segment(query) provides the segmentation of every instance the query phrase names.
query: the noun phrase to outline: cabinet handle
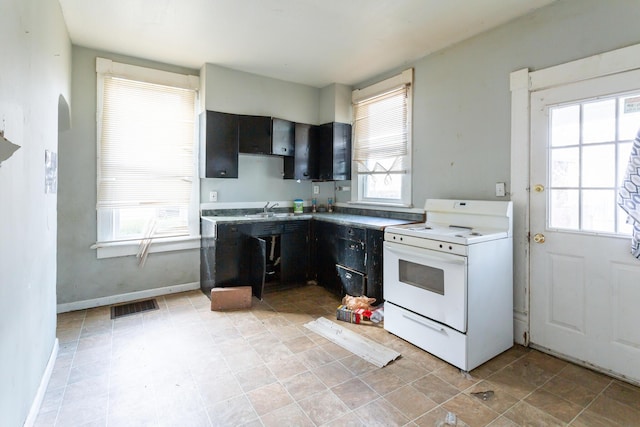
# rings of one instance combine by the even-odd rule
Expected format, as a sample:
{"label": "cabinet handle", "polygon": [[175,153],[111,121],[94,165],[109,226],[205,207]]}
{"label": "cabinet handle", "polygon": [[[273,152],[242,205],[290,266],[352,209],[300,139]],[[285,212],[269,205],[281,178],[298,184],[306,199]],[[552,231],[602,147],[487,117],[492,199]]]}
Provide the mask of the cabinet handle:
{"label": "cabinet handle", "polygon": [[226,170],[223,170],[218,173],[222,176],[225,176],[226,174]]}
{"label": "cabinet handle", "polygon": [[346,273],[345,276],[346,279],[351,279],[352,277],[353,276],[349,273]]}
{"label": "cabinet handle", "polygon": [[306,177],[309,176],[308,172],[304,172],[303,175],[304,176]]}

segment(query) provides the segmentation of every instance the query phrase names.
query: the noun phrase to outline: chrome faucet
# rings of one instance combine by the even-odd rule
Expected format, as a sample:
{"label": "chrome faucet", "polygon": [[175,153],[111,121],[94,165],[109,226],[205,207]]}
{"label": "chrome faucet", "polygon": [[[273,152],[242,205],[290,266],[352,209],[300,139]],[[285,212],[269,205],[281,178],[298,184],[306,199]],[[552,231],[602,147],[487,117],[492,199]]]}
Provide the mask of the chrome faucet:
{"label": "chrome faucet", "polygon": [[267,202],[265,206],[263,208],[263,212],[266,214],[270,213],[269,211],[275,207],[280,205],[277,202],[270,206],[269,205],[270,202]]}

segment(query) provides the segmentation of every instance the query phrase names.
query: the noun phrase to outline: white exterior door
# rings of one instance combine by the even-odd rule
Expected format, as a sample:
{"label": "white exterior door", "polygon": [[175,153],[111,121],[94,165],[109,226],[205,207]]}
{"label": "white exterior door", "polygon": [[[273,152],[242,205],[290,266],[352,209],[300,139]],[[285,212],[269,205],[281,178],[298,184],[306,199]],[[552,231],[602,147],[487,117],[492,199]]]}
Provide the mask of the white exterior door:
{"label": "white exterior door", "polygon": [[530,342],[536,347],[583,362],[640,383],[640,261],[630,254],[630,225],[626,223],[626,215],[616,204],[617,188],[625,172],[631,143],[640,125],[640,71],[633,71],[560,86],[531,93],[530,246]]}

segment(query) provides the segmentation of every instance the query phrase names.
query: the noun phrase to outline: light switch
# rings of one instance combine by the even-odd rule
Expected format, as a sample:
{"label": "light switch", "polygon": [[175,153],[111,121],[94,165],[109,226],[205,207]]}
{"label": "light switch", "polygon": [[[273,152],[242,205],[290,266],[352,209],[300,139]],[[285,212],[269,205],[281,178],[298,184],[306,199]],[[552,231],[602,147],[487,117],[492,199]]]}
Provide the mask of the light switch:
{"label": "light switch", "polygon": [[505,183],[503,182],[497,182],[496,184],[495,191],[496,197],[505,197],[506,195]]}
{"label": "light switch", "polygon": [[313,185],[313,194],[319,194],[319,185]]}
{"label": "light switch", "polygon": [[218,192],[216,191],[210,191],[209,196],[209,201],[212,202],[217,202],[218,200]]}

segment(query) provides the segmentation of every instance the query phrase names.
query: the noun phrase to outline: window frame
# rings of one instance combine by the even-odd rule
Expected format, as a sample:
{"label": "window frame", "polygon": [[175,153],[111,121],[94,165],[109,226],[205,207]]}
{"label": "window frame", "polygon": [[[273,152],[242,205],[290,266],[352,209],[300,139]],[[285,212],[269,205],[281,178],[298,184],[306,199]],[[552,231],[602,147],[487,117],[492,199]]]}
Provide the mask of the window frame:
{"label": "window frame", "polygon": [[[200,188],[198,156],[199,152],[198,129],[197,125],[199,112],[199,76],[181,74],[116,62],[108,59],[97,57],[96,62],[97,83],[96,136],[96,198],[100,184],[101,164],[101,142],[104,94],[104,77],[116,77],[143,82],[195,90],[194,113],[194,119],[195,123],[193,137],[192,180],[190,202],[188,208],[188,235],[168,237],[155,237],[151,239],[152,243],[148,248],[148,253],[195,249],[200,248],[199,199]],[[116,219],[113,211],[103,211],[96,209],[96,243],[91,248],[97,250],[97,259],[137,255],[143,242],[148,239],[141,238],[125,240],[99,241],[99,235],[104,234],[105,226],[109,231],[105,233],[113,235],[113,229]]]}
{"label": "window frame", "polygon": [[[406,167],[405,173],[394,173],[394,175],[401,175],[401,195],[400,199],[365,197],[366,187],[366,178],[375,174],[358,171],[358,166],[352,154],[352,175],[353,189],[350,203],[385,207],[412,208],[412,137],[413,129],[412,125],[413,103],[413,67],[399,74],[361,89],[357,89],[352,92],[352,109],[354,116],[352,121],[354,122],[352,140],[357,145],[355,119],[355,104],[381,95],[403,86],[407,86],[406,116],[407,120],[407,154],[403,163]],[[357,150],[353,149],[353,154]]]}

